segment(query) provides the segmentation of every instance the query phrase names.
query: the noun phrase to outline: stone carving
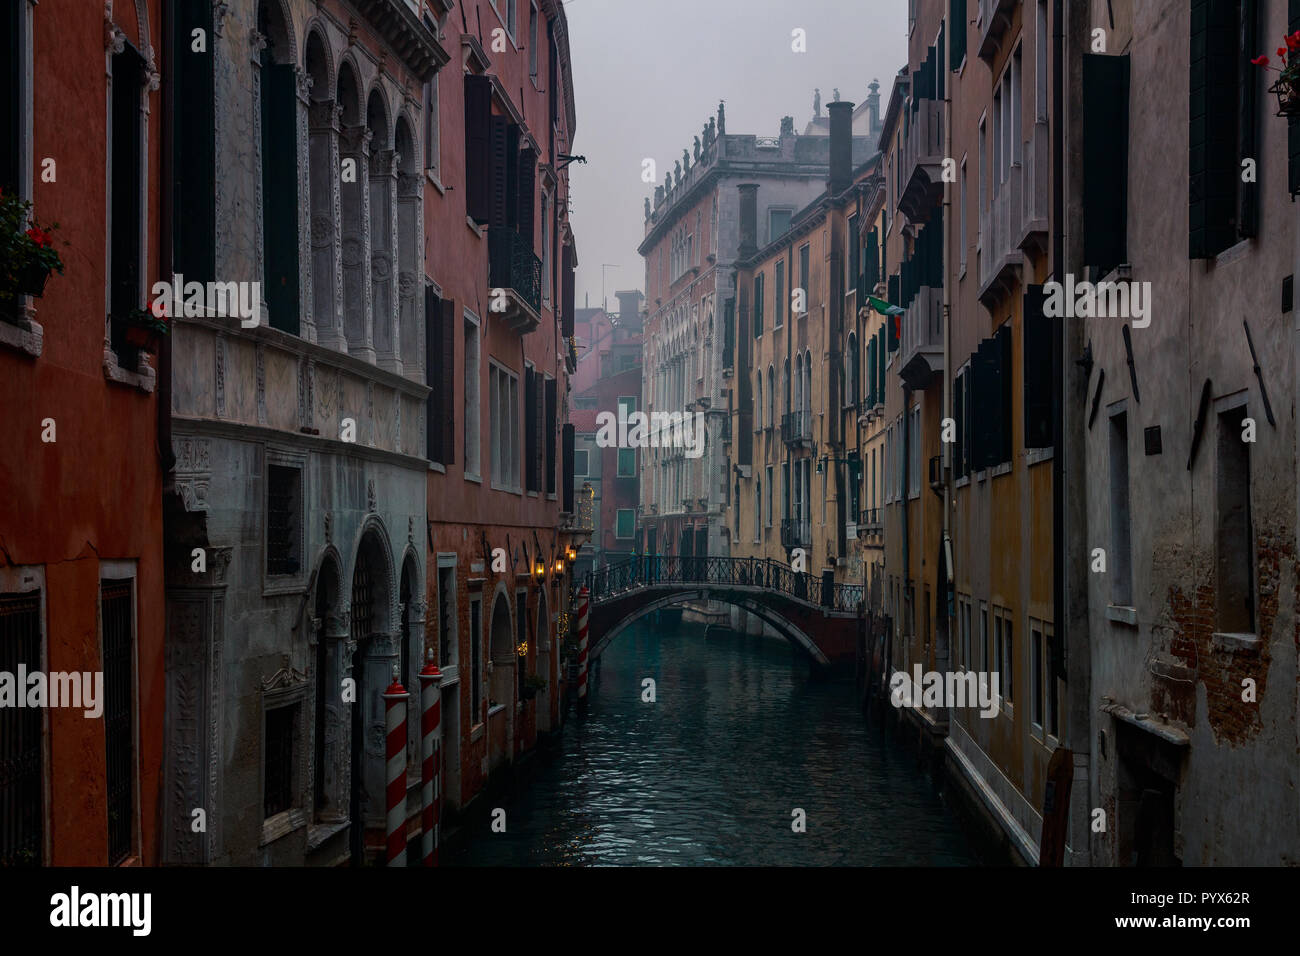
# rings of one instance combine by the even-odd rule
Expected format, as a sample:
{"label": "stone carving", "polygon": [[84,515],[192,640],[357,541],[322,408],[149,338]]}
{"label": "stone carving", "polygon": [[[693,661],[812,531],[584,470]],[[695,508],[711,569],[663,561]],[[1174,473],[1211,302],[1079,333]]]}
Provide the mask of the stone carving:
{"label": "stone carving", "polygon": [[324,512],[324,529],[323,527],[325,543],[329,544],[332,543],[332,514],[329,512]]}
{"label": "stone carving", "polygon": [[697,164],[700,160],[701,156],[701,140],[698,135],[694,137],[694,159]]}
{"label": "stone carving", "polygon": [[262,679],[262,688],[264,692],[293,689],[307,683],[307,678],[305,674],[289,665],[287,661],[289,655],[283,655],[283,665],[272,677]]}
{"label": "stone carving", "polygon": [[265,391],[265,352],[263,344],[258,343],[255,354],[256,394],[257,416],[258,424],[264,425],[268,422]]}
{"label": "stone carving", "polygon": [[213,31],[215,36],[219,37],[223,36],[224,28],[224,22],[229,6],[228,0],[213,0]]}
{"label": "stone carving", "polygon": [[367,510],[373,513],[376,509],[376,492],[374,479],[372,478],[367,481]]}
{"label": "stone carving", "polygon": [[330,244],[334,237],[334,225],[327,216],[318,215],[311,218],[311,240],[313,247],[322,248]]}

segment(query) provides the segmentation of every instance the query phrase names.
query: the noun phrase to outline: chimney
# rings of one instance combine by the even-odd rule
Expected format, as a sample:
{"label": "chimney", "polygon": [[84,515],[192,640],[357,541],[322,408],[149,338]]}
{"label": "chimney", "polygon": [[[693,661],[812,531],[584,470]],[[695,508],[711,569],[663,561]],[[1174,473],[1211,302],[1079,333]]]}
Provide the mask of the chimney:
{"label": "chimney", "polygon": [[830,118],[830,155],[828,189],[831,195],[836,196],[848,189],[852,182],[852,115],[854,104],[848,101],[833,101],[828,106]]}
{"label": "chimney", "polygon": [[881,123],[880,116],[880,98],[879,89],[880,85],[878,79],[874,79],[869,86],[870,93],[867,98],[868,111],[870,120],[869,132],[874,135],[879,131]]}
{"label": "chimney", "polygon": [[747,258],[758,251],[757,240],[757,196],[759,184],[742,184],[738,186],[740,198],[740,241],[736,256],[743,259]]}

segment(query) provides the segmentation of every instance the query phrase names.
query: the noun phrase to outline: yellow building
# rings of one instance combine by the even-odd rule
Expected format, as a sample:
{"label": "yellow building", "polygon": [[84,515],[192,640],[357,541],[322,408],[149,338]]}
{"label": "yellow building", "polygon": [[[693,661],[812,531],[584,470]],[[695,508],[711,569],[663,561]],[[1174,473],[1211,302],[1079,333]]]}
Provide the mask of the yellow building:
{"label": "yellow building", "polygon": [[738,298],[736,376],[732,416],[734,476],[728,519],[733,555],[790,562],[801,549],[807,573],[819,576],[830,570],[838,584],[864,585],[867,581],[857,531],[865,505],[858,415],[864,396],[860,344],[863,334],[856,305],[865,261],[858,226],[867,198],[878,188],[878,157],[873,156],[854,168],[849,153],[851,102],[831,103],[831,169],[826,193],[792,217],[789,227],[760,249],[746,226],[756,220],[745,208],[757,202],[756,190],[741,191],[741,252],[735,266]]}

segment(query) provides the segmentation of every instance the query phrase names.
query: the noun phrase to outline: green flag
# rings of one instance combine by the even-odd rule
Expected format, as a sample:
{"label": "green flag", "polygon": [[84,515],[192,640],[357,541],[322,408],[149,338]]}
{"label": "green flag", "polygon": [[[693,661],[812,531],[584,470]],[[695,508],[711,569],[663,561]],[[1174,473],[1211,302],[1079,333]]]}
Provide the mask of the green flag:
{"label": "green flag", "polygon": [[868,296],[868,301],[875,310],[882,315],[887,316],[896,316],[904,314],[905,310],[897,306],[892,305],[885,300],[872,296]]}

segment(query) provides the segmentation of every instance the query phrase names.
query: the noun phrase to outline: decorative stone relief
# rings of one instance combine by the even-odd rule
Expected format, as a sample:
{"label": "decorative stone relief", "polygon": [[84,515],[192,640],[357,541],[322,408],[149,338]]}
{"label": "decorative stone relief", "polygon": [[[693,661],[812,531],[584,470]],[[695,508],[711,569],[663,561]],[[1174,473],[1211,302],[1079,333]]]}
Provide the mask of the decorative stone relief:
{"label": "decorative stone relief", "polygon": [[264,345],[259,342],[256,348],[255,359],[257,420],[259,425],[266,425],[268,420],[265,391],[265,354]]}

